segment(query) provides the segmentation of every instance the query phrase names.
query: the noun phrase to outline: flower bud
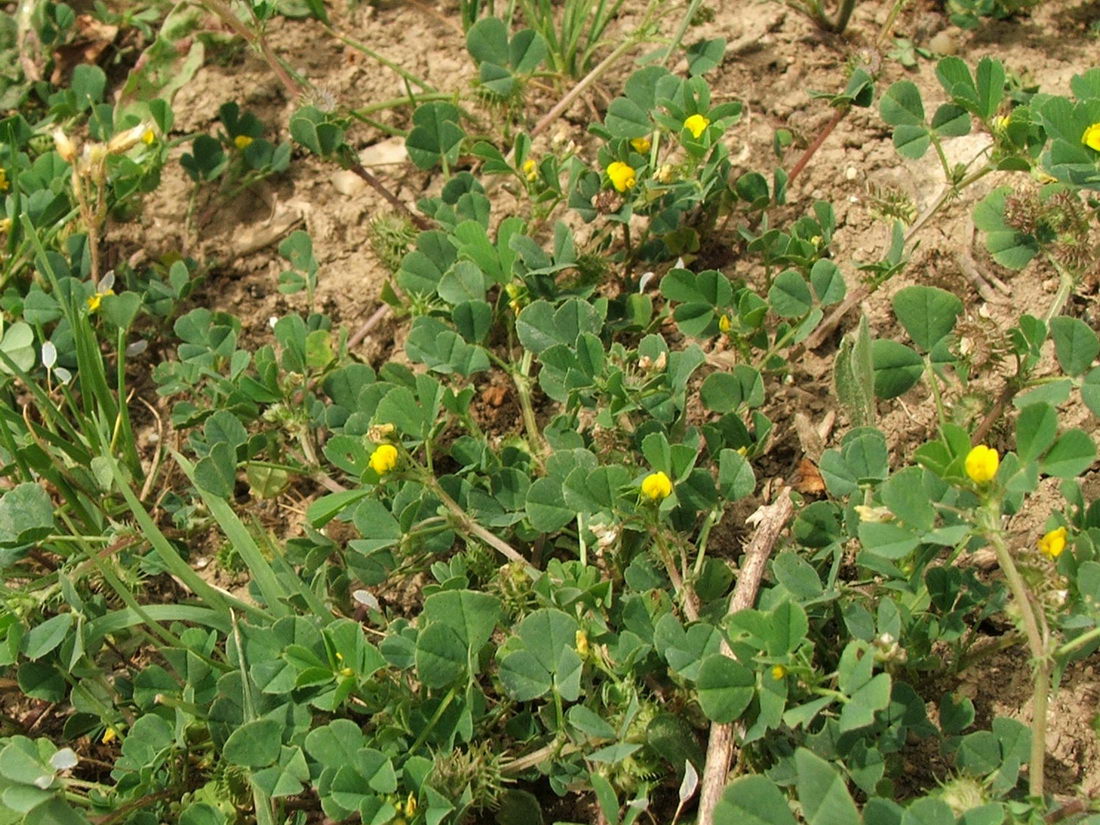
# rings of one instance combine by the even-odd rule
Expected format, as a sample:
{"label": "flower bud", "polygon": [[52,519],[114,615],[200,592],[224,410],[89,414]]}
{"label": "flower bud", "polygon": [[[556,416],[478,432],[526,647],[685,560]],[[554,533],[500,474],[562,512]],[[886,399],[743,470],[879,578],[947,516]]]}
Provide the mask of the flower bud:
{"label": "flower bud", "polygon": [[52,135],[56,150],[63,160],[70,164],[75,161],[77,153],[76,147],[69,137],[59,128],[53,131]]}

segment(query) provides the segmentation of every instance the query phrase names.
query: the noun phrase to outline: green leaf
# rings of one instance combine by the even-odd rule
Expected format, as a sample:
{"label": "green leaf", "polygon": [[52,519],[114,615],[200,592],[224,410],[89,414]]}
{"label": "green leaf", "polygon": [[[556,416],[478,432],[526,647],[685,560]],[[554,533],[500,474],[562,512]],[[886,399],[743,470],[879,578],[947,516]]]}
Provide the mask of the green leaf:
{"label": "green leaf", "polygon": [[769,615],[766,642],[768,656],[780,657],[787,655],[795,651],[807,637],[809,627],[806,612],[799,604],[785,600],[774,608]]}
{"label": "green leaf", "polygon": [[516,33],[509,43],[508,51],[511,68],[517,75],[528,75],[533,73],[543,62],[550,53],[546,42],[542,35],[532,29],[525,29]]}
{"label": "green leaf", "polygon": [[756,482],[754,471],[746,458],[736,450],[728,449],[722,449],[719,454],[718,487],[720,494],[729,501],[735,501],[751,495],[755,488]]}
{"label": "green leaf", "polygon": [[272,798],[288,797],[300,794],[310,775],[310,771],[300,747],[283,746],[280,750],[280,756],[276,764],[270,767],[254,772],[252,777],[255,786]]}
{"label": "green leaf", "polygon": [[822,306],[827,306],[841,301],[846,296],[846,284],[840,268],[830,260],[822,258],[815,262],[810,272],[810,279],[815,295]]}
{"label": "green leaf", "polygon": [[483,343],[492,327],[492,309],[487,302],[480,300],[458,303],[452,311],[451,317],[457,331],[468,341],[472,343]]}
{"label": "green leaf", "polygon": [[576,518],[576,512],[566,505],[561,480],[545,477],[536,480],[529,488],[526,499],[526,512],[533,528],[542,533],[554,533]]}
{"label": "green leaf", "polygon": [[[579,624],[568,614],[554,608],[542,608],[531,613],[517,626],[517,635],[523,647],[505,656],[500,665],[500,679],[507,693],[518,701],[528,701],[542,696],[554,686],[555,677],[562,668],[572,673],[561,672],[561,676],[572,675],[574,679],[579,677],[579,658],[573,649]],[[566,656],[566,652],[572,652],[572,657]],[[564,697],[566,691],[559,688]]]}
{"label": "green leaf", "polygon": [[1092,464],[1096,455],[1096,447],[1090,436],[1082,430],[1076,428],[1064,432],[1058,439],[1040,462],[1040,473],[1066,479],[1075,478]]}
{"label": "green leaf", "polygon": [[[34,366],[36,359],[36,352],[34,344],[34,331],[29,325],[22,321],[18,321],[7,326],[0,341],[0,349],[15,365],[19,370],[28,371]],[[0,374],[14,374],[6,361],[0,360]]]}
{"label": "green leaf", "polygon": [[502,614],[502,605],[499,599],[489,594],[467,590],[452,590],[433,594],[424,601],[421,622],[444,624],[454,629],[462,642],[472,652],[477,652],[489,639]]}
{"label": "green leaf", "polygon": [[765,776],[758,774],[743,776],[735,780],[725,789],[714,811],[714,823],[737,823],[737,825],[796,825],[796,820],[792,814],[786,797],[772,781]]}
{"label": "green leaf", "polygon": [[1013,191],[1010,187],[1000,187],[994,190],[975,206],[973,213],[973,220],[976,227],[986,233],[986,246],[996,262],[1011,269],[1023,269],[1039,251],[1039,245],[1034,236],[1022,233],[1008,225],[1004,219],[1006,201]]}
{"label": "green leaf", "polygon": [[942,137],[954,137],[968,135],[971,129],[971,118],[966,109],[953,103],[945,103],[936,110],[931,123],[932,129]]}
{"label": "green leaf", "polygon": [[313,730],[305,737],[305,750],[315,759],[326,767],[336,768],[353,763],[357,751],[366,745],[366,738],[358,725],[347,719],[337,719]]}
{"label": "green leaf", "polygon": [[412,392],[407,387],[395,387],[382,398],[376,410],[375,417],[379,423],[393,423],[403,435],[418,438],[425,437],[430,424],[427,420],[423,409],[417,402]]}
{"label": "green leaf", "polygon": [[941,799],[930,797],[925,797],[916,800],[905,810],[902,820],[902,825],[955,825],[955,816],[949,806]]}
{"label": "green leaf", "polygon": [[130,291],[125,291],[116,295],[105,295],[102,299],[100,309],[102,316],[115,328],[125,330],[131,326],[141,307],[142,299],[138,293]]}
{"label": "green leaf", "polygon": [[276,720],[269,718],[263,718],[245,723],[232,732],[223,747],[222,755],[230,764],[254,768],[267,766],[275,762],[280,753],[282,734],[282,725]]}
{"label": "green leaf", "polygon": [[233,496],[236,480],[236,451],[224,442],[218,442],[211,446],[209,454],[198,462],[195,467],[195,482],[201,489],[221,498],[228,499]]}
{"label": "green leaf", "polygon": [[904,394],[918,382],[924,370],[923,360],[919,354],[905,345],[890,339],[875,339],[871,345],[871,354],[874,373],[874,391],[879,398],[890,399]]}
{"label": "green leaf", "polygon": [[890,86],[882,97],[880,103],[880,113],[884,121],[891,126],[909,125],[914,126],[924,124],[924,111],[920,93],[916,85],[909,81],[898,81]]}
{"label": "green leaf", "polygon": [[226,825],[226,815],[219,809],[205,802],[191,802],[180,813],[178,821],[179,825]]}
{"label": "green leaf", "polygon": [[1054,442],[1058,424],[1057,414],[1053,407],[1045,403],[1028,404],[1020,413],[1016,422],[1016,441],[1017,453],[1021,461],[1027,463],[1041,456]]}
{"label": "green leaf", "polygon": [[894,130],[892,139],[896,150],[901,156],[910,159],[918,159],[924,156],[931,144],[931,139],[928,129],[922,125],[898,125]]}
{"label": "green leaf", "polygon": [[897,518],[909,526],[923,532],[932,529],[935,517],[935,512],[923,484],[924,471],[918,467],[907,467],[888,478],[879,488],[883,502]]}
{"label": "green leaf", "polygon": [[842,706],[839,722],[839,732],[843,733],[871,725],[874,721],[875,713],[886,708],[890,704],[891,680],[889,674],[879,673],[853,693],[848,702]]}
{"label": "green leaf", "polygon": [[976,114],[984,120],[988,120],[996,114],[1003,99],[1006,75],[1003,65],[998,61],[985,57],[980,60],[975,74],[977,94],[977,109]]}
{"label": "green leaf", "polygon": [[321,497],[310,504],[306,512],[307,520],[313,528],[318,528],[322,527],[343,511],[370,494],[370,488],[362,488],[332,493]]}
{"label": "green leaf", "polygon": [[432,102],[421,105],[413,114],[413,128],[406,138],[406,148],[410,158],[419,169],[432,169],[442,161],[451,166],[457,161],[460,144],[466,135],[458,124],[460,113],[457,107],[450,103],[442,102]]}
{"label": "green leaf", "polygon": [[579,335],[583,332],[599,335],[602,324],[596,309],[586,301],[570,298],[555,311],[549,302],[542,300],[536,301],[524,308],[516,320],[516,331],[522,345],[536,355],[553,346],[560,344],[573,348]]}
{"label": "green leaf", "polygon": [[504,690],[516,701],[530,701],[545,695],[553,686],[553,681],[549,672],[541,666],[537,658],[528,650],[519,650],[506,656],[500,663],[499,675]]}
{"label": "green leaf", "polygon": [[1056,356],[1064,371],[1071,376],[1076,376],[1085,372],[1100,353],[1100,340],[1090,326],[1079,319],[1066,316],[1058,316],[1050,321],[1051,336],[1054,341]]}
{"label": "green leaf", "polygon": [[63,642],[73,624],[73,613],[65,612],[52,617],[32,628],[23,638],[23,652],[27,659],[34,661],[49,653]]}
{"label": "green leaf", "polygon": [[609,104],[605,118],[605,125],[614,138],[632,139],[648,136],[653,130],[654,126],[650,118],[649,111],[628,98],[620,97],[615,99]]}
{"label": "green leaf", "polygon": [[968,67],[964,61],[957,57],[949,56],[940,60],[936,68],[936,74],[944,90],[961,106],[974,113],[978,113],[978,94]]}
{"label": "green leaf", "polygon": [[496,17],[485,17],[475,23],[467,33],[467,48],[473,58],[479,63],[487,62],[500,66],[509,65],[508,31],[504,22]]}
{"label": "green leaf", "polygon": [[467,649],[454,627],[441,623],[429,623],[418,635],[416,640],[415,659],[418,677],[423,684],[430,688],[443,688],[453,684],[466,673],[468,658]]}
{"label": "green leaf", "polygon": [[25,482],[14,487],[0,496],[0,546],[22,546],[44,539],[52,533],[55,528],[52,502],[48,493],[37,484],[32,482]]}
{"label": "green leaf", "polygon": [[429,316],[420,316],[415,319],[406,340],[406,351],[411,361],[425,364],[434,371],[446,374],[455,373],[465,376],[487,370],[490,365],[488,355],[482,347],[469,344],[460,336],[437,319]]}
{"label": "green leaf", "polygon": [[813,306],[813,299],[809,287],[804,278],[795,270],[789,269],[782,272],[776,277],[768,294],[769,301],[774,312],[782,318],[799,318],[805,315]]}
{"label": "green leaf", "polygon": [[772,563],[772,573],[778,583],[784,588],[796,599],[803,602],[812,600],[821,596],[824,591],[819,577],[813,566],[793,552],[786,551],[779,554]]}
{"label": "green leaf", "polygon": [[106,88],[107,78],[105,72],[97,65],[86,63],[80,63],[74,67],[70,81],[70,87],[77,99],[81,111],[103,100],[103,95]]}
{"label": "green leaf", "polygon": [[860,522],[857,530],[858,536],[865,550],[877,556],[893,560],[905,557],[915,549],[920,542],[920,536],[908,528],[888,522],[881,523],[873,522]]}
{"label": "green leaf", "polygon": [[1100,417],[1100,367],[1095,367],[1083,379],[1081,387],[1081,396],[1085,404],[1094,416]]}
{"label": "green leaf", "polygon": [[831,765],[805,748],[799,748],[794,755],[797,774],[796,785],[803,815],[809,825],[858,825],[862,820],[842,778]]}
{"label": "green leaf", "polygon": [[755,674],[739,662],[719,652],[703,659],[696,684],[700,705],[704,713],[711,721],[723,724],[736,721],[747,708],[755,692]]}
{"label": "green leaf", "polygon": [[936,344],[953,330],[958,316],[963,310],[962,301],[951,293],[935,287],[921,286],[911,286],[901,290],[892,298],[892,306],[898,319],[919,349],[930,352]]}
{"label": "green leaf", "polygon": [[580,629],[576,620],[563,611],[550,608],[543,608],[533,612],[524,619],[517,628],[517,633],[524,642],[528,650],[532,652],[543,667],[549,672],[555,672],[560,658],[560,652],[563,647],[572,648],[576,641],[576,631]]}
{"label": "green leaf", "polygon": [[727,42],[724,37],[711,40],[701,40],[691,45],[685,50],[688,63],[688,72],[693,77],[704,74],[718,67],[723,59]]}

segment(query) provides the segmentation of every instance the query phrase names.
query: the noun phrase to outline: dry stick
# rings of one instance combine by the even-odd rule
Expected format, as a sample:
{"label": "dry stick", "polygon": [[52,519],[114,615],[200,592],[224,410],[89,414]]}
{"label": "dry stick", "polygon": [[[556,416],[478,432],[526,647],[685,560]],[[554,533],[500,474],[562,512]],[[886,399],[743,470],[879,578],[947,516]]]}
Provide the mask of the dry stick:
{"label": "dry stick", "polygon": [[537,122],[530,134],[531,139],[537,136],[564,113],[588,87],[613,65],[621,56],[634,47],[635,43],[633,39],[628,39],[617,47],[572,88],[552,109]]}
{"label": "dry stick", "polygon": [[348,350],[351,350],[358,346],[370,332],[375,327],[388,316],[391,310],[388,304],[383,304],[375,310],[372,314],[349,339],[347,345]]}
{"label": "dry stick", "polygon": [[833,116],[810,145],[805,150],[788,175],[788,186],[803,170],[810,160],[836,127],[851,109],[850,105],[838,107]]}
{"label": "dry stick", "polygon": [[[761,507],[757,512],[757,528],[745,552],[734,593],[731,597],[727,615],[731,615],[753,606],[766,564],[778,538],[793,512],[793,504],[790,487],[785,487],[772,504]],[[697,825],[713,825],[714,810],[724,788],[732,757],[735,731],[733,723],[712,725],[701,786]],[[719,650],[723,655],[733,658],[732,652],[724,639]]]}

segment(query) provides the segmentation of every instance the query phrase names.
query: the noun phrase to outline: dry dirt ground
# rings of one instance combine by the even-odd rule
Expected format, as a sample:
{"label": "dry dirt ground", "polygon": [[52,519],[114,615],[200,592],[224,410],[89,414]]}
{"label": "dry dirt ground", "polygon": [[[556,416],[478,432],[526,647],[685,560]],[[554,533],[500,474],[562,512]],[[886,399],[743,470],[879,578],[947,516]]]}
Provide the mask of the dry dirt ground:
{"label": "dry dirt ground", "polygon": [[[241,316],[250,340],[266,340],[269,317],[305,307],[305,298],[277,293],[277,274],[286,267],[274,248],[292,225],[309,230],[320,266],[317,308],[354,331],[380,306],[379,289],[390,274],[369,250],[368,220],[390,210],[375,193],[345,173],[314,158],[296,157],[287,173],[213,212],[193,239],[181,233],[190,184],[176,166],[147,204],[139,239],[151,257],[179,248],[218,262],[195,301]],[[715,2],[715,19],[690,31],[689,40],[724,36],[729,44],[724,62],[708,77],[717,100],[742,100],[746,115],[726,136],[739,169],[771,172],[773,131],[781,127],[792,130],[797,142],[782,162],[788,167],[833,113],[809,91],[838,92],[845,86],[848,59],[870,48],[888,15],[890,3],[863,0],[844,36],[823,33],[802,14],[777,2]],[[877,259],[888,241],[887,224],[874,216],[872,191],[889,187],[905,192],[920,211],[938,196],[944,181],[933,154],[915,163],[899,158],[875,109],[858,109],[844,119],[790,190],[790,213],[801,214],[817,199],[828,199],[837,211],[836,259],[853,285],[856,261]],[[876,334],[891,335],[890,295],[913,282],[935,284],[962,296],[975,337],[1016,317],[1021,307],[1046,307],[1057,287],[1057,277],[1037,264],[1019,274],[997,267],[986,254],[969,218],[972,202],[1008,178],[993,174],[924,227],[910,267],[862,306]],[[886,36],[908,37],[921,47],[946,30],[947,46],[972,65],[985,55],[1000,58],[1023,85],[1066,93],[1070,77],[1100,62],[1100,42],[1089,30],[1100,17],[1100,3],[1051,0],[1020,20],[985,23],[971,34],[951,27],[938,3],[914,0]],[[415,2],[335,4],[333,25],[441,89],[469,91],[474,75],[453,3]],[[269,28],[272,49],[325,96],[351,109],[405,93],[400,77],[326,34],[316,22],[278,19]],[[176,96],[177,132],[212,129],[219,104],[233,99],[275,127],[284,140],[289,116],[296,107],[258,55],[243,49],[224,62],[210,62]],[[1055,790],[1067,793],[1079,782],[1100,793],[1100,747],[1090,724],[1097,716],[1100,656],[1071,668],[1051,708],[1050,781]],[[973,699],[982,718],[1003,714],[1027,720],[1027,670],[1022,649],[997,655],[967,674],[960,688]],[[384,132],[364,125],[350,134],[366,163],[405,204],[439,191],[440,175],[415,170]],[[837,335],[802,360],[797,385],[776,397],[816,420],[836,407],[828,386]],[[907,455],[928,436],[934,412],[920,387],[882,411],[895,456]],[[582,98],[550,132],[576,141],[582,152],[592,144],[583,127],[619,90],[631,67],[627,60]],[[354,354],[374,364],[400,352],[401,324],[387,320],[373,329]],[[943,100],[931,60],[923,60],[911,71],[888,59],[878,88],[905,77],[918,84],[927,102]],[[1032,545],[1049,510],[1042,499],[1012,524],[1019,546]],[[798,455],[792,428],[781,423],[773,454],[777,474],[789,471],[787,459]],[[526,107],[532,124],[554,103],[562,90],[533,88]],[[1074,297],[1066,311],[1097,323],[1097,295],[1087,291]],[[948,141],[951,159],[967,161],[983,148],[979,136]],[[966,273],[969,262],[1006,284],[981,296]],[[1064,425],[1096,428],[1086,408],[1068,409]],[[377,114],[384,123],[407,128],[408,109]],[[1100,479],[1095,471],[1083,478],[1087,499],[1100,496]],[[734,254],[723,269],[752,278]],[[996,378],[991,385],[970,388],[979,395],[996,393]],[[670,11],[666,30],[678,19],[678,6]]]}

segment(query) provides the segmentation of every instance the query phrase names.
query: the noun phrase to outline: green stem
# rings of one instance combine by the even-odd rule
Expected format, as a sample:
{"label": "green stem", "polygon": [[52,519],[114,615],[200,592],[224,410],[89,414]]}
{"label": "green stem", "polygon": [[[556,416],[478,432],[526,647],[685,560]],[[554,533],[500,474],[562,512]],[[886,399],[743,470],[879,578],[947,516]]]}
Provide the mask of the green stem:
{"label": "green stem", "polygon": [[668,48],[666,59],[666,65],[672,61],[673,57],[677,50],[701,5],[701,0],[692,0],[677,29]]}
{"label": "green stem", "polygon": [[1028,644],[1034,663],[1034,672],[1032,701],[1031,746],[1029,765],[1029,792],[1032,797],[1039,799],[1043,797],[1048,703],[1049,699],[1051,663],[1044,637],[1026,585],[1005,542],[1003,533],[996,521],[999,515],[999,507],[990,502],[980,513],[982,531],[993,547],[1000,567],[1005,577],[1021,615]]}
{"label": "green stem", "polygon": [[530,371],[533,360],[533,354],[529,351],[524,351],[518,371],[513,371],[512,375],[520,405],[525,428],[537,461],[541,464],[542,458],[548,450],[548,446],[538,425],[532,402]]}
{"label": "green stem", "polygon": [[697,580],[702,572],[702,567],[706,557],[706,551],[710,533],[721,514],[721,510],[712,510],[708,514],[700,531],[699,537],[697,541],[697,554],[694,566],[694,576]]}
{"label": "green stem", "polygon": [[1100,638],[1100,626],[1097,626],[1065,643],[1056,650],[1055,655],[1060,658],[1068,655]]}
{"label": "green stem", "polygon": [[349,110],[349,114],[358,117],[364,117],[379,111],[385,111],[407,105],[439,101],[454,101],[456,96],[452,93],[440,92],[429,92],[411,96],[407,95],[376,102],[354,109]]}
{"label": "green stem", "polygon": [[676,595],[681,603],[685,616],[691,621],[695,621],[699,618],[697,598],[689,583],[685,582],[676,565],[662,530],[659,524],[653,532],[656,545]]}
{"label": "green stem", "polygon": [[937,413],[941,437],[944,432],[947,420],[938,378],[932,365],[930,357],[924,360],[924,365],[933,397]]}
{"label": "green stem", "polygon": [[538,571],[517,551],[501,539],[490,532],[479,524],[456,502],[442,488],[435,477],[430,474],[425,478],[425,483],[457,520],[459,529],[481,540],[513,562],[519,564],[534,578],[538,576]]}
{"label": "green stem", "polygon": [[819,23],[827,30],[837,33],[843,32],[846,27],[853,12],[855,4],[855,0],[842,0],[835,18],[830,18],[823,8],[819,6],[818,11]]}
{"label": "green stem", "polygon": [[359,41],[338,32],[330,27],[326,27],[326,31],[332,36],[346,45],[364,54],[390,69],[409,82],[416,85],[426,92],[433,93],[438,91],[428,83]]}
{"label": "green stem", "polygon": [[1060,280],[1059,287],[1043,319],[1048,328],[1052,319],[1060,313],[1068,300],[1076,284],[1076,280],[1072,273],[1067,270],[1051,255],[1047,252],[1046,256],[1048,260],[1059,274]]}
{"label": "green stem", "polygon": [[448,692],[426,725],[420,732],[412,745],[408,750],[408,754],[415,754],[424,743],[431,731],[438,722],[455,697],[455,688],[452,687]]}

